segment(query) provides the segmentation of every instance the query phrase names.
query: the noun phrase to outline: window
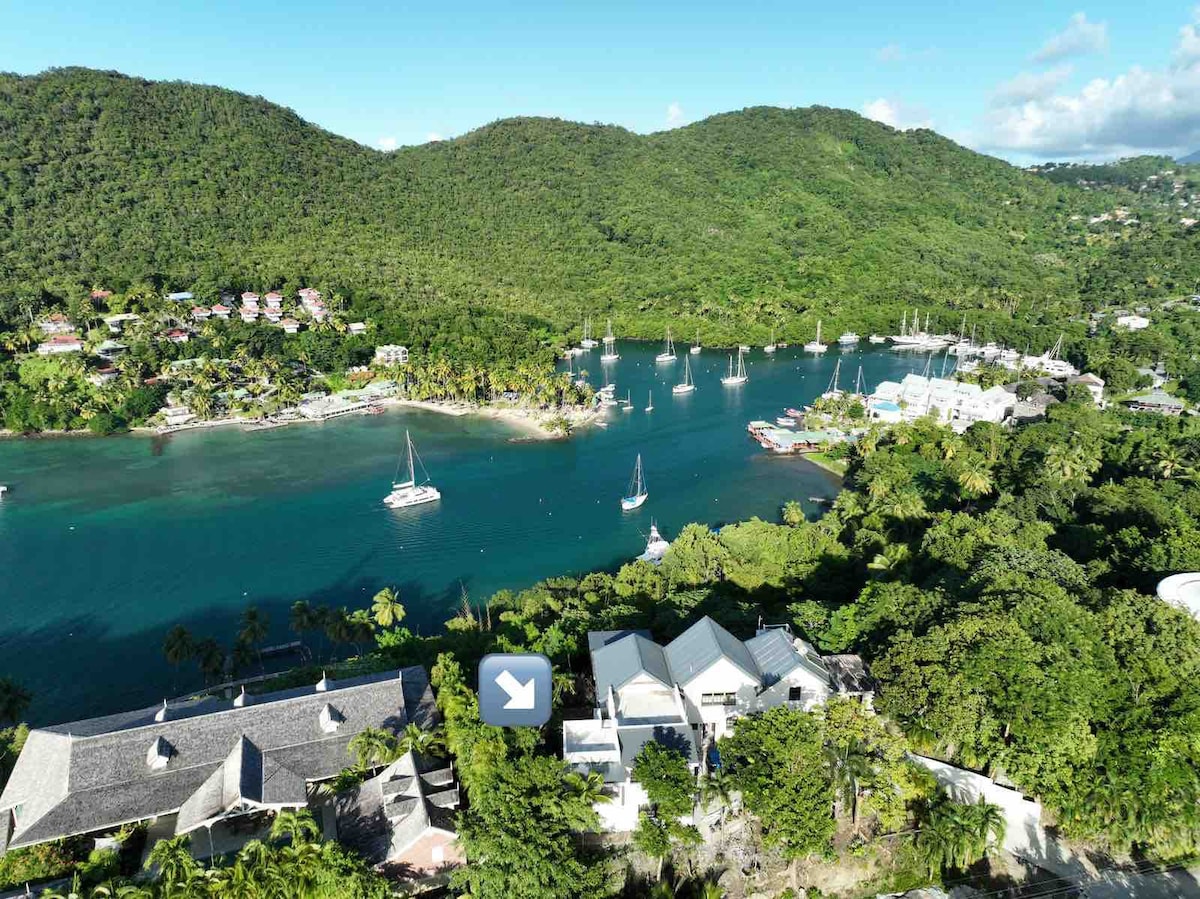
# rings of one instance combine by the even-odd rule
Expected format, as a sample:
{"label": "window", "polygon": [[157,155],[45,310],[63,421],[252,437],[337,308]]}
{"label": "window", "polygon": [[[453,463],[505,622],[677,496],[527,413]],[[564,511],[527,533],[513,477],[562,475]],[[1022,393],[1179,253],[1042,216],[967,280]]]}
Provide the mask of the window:
{"label": "window", "polygon": [[795,702],[803,701],[803,688],[794,686],[789,689],[788,696],[788,701]]}
{"label": "window", "polygon": [[726,692],[724,693],[704,693],[701,697],[701,706],[729,706],[736,705],[736,694],[732,692]]}

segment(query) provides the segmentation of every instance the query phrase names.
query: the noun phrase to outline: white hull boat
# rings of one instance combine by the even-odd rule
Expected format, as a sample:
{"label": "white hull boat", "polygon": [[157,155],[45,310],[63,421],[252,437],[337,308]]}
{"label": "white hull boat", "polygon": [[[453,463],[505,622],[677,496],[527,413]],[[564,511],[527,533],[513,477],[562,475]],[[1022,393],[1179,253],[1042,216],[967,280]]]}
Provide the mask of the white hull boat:
{"label": "white hull boat", "polygon": [[692,393],[695,389],[695,386],[692,380],[690,370],[690,365],[687,357],[685,357],[685,367],[684,382],[673,386],[672,391],[675,395]]}
{"label": "white hull boat", "polygon": [[654,523],[652,523],[649,538],[644,552],[637,557],[637,561],[643,561],[658,565],[670,546],[670,542],[662,537]]}
{"label": "white hull boat", "polygon": [[621,507],[623,511],[631,511],[641,506],[648,497],[644,476],[641,457],[639,453],[636,460],[634,472],[626,494],[621,500]]}
{"label": "white hull boat", "polygon": [[[394,481],[391,492],[384,498],[384,502],[389,508],[398,509],[434,502],[441,498],[440,491],[429,483],[428,474],[416,453],[409,434],[406,430],[407,465],[408,477],[406,481]],[[419,465],[426,477],[423,483],[417,484],[415,480],[415,468]]]}
{"label": "white hull boat", "polygon": [[663,352],[654,357],[656,363],[667,363],[676,361],[676,356],[674,346],[669,327],[668,326]]}
{"label": "white hull boat", "polygon": [[733,357],[729,356],[729,374],[720,380],[724,386],[736,386],[744,383],[748,380],[745,370],[743,354],[740,349],[738,355],[737,369],[735,374],[733,363]]}

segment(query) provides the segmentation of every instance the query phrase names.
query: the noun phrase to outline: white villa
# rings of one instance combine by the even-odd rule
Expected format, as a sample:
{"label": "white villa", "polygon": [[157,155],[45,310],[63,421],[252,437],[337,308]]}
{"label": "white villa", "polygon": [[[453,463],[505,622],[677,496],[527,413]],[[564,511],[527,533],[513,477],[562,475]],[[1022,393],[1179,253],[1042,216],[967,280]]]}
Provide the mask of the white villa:
{"label": "white villa", "polygon": [[979,385],[941,378],[930,378],[908,373],[901,382],[882,381],[867,401],[868,414],[871,419],[883,422],[911,421],[926,415],[933,415],[941,421],[949,423],[955,430],[964,430],[977,421],[1003,422],[1011,413],[1016,403],[1016,396],[999,385],[984,391]]}
{"label": "white villa", "polygon": [[836,693],[852,694],[870,702],[873,687],[858,656],[820,656],[810,644],[793,636],[786,627],[759,628],[755,637],[743,642],[706,615],[663,648],[644,630],[590,632],[588,636],[597,701],[591,718],[563,721],[564,760],[579,772],[600,771],[611,801],[596,805],[604,830],[619,832],[636,828],[638,809],[647,802],[643,788],[631,779],[632,766],[643,745],[652,740],[680,750],[698,773],[704,749],[728,732],[738,718],[779,706],[811,711]]}
{"label": "white villa", "polygon": [[66,316],[61,313],[55,312],[38,322],[38,326],[46,335],[67,334],[72,334],[76,329],[74,323]]}
{"label": "white villa", "polygon": [[374,362],[386,365],[404,365],[408,363],[409,359],[409,352],[406,347],[398,345],[382,345],[375,348]]}
{"label": "white villa", "polygon": [[55,334],[47,340],[39,344],[36,349],[38,355],[54,355],[81,352],[84,348],[84,343],[82,339],[72,334]]}
{"label": "white villa", "polygon": [[1143,316],[1134,314],[1118,315],[1114,321],[1114,327],[1132,331],[1146,329],[1150,324],[1150,320]]}

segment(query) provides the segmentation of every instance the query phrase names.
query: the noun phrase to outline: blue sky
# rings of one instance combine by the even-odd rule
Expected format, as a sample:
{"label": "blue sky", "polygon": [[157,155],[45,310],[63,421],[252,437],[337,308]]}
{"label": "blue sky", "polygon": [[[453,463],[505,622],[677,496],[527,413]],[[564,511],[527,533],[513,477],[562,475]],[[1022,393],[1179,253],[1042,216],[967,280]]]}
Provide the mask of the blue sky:
{"label": "blue sky", "polygon": [[1190,3],[946,3],[662,2],[484,2],[381,4],[315,2],[68,3],[0,1],[0,70],[31,74],[52,66],[83,65],[154,78],[217,84],[279,102],[329,130],[382,149],[458,135],[498,118],[526,113],[619,124],[640,132],[656,131],[748,105],[828,105],[854,109],[898,127],[929,126],[964,144],[1018,161],[1052,158],[1104,158],[1146,151],[1186,152],[1200,147],[1200,8]]}

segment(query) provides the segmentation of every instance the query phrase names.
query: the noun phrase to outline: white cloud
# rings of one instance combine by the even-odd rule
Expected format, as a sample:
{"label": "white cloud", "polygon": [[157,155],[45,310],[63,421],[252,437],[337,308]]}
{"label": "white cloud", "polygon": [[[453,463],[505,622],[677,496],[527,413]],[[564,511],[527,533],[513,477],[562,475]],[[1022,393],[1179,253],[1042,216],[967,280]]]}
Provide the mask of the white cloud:
{"label": "white cloud", "polygon": [[982,142],[987,147],[1041,157],[1102,158],[1146,152],[1177,154],[1200,148],[1200,37],[1192,24],[1180,29],[1179,39],[1167,65],[1158,70],[1136,66],[1112,78],[1095,78],[1076,93],[1030,96],[993,111],[988,120],[989,137]]}
{"label": "white cloud", "polygon": [[432,131],[427,134],[426,139],[427,142],[439,142],[445,140],[445,138],[440,132]]}
{"label": "white cloud", "polygon": [[389,152],[395,150],[398,145],[398,138],[391,136],[386,137],[381,137],[377,139],[376,144],[382,151]]}
{"label": "white cloud", "polygon": [[862,114],[868,118],[875,120],[894,128],[902,130],[931,127],[931,121],[927,111],[922,108],[908,105],[896,100],[885,98],[879,98],[863,105]]}
{"label": "white cloud", "polygon": [[876,58],[881,62],[889,63],[894,62],[899,62],[905,59],[906,53],[899,44],[893,42],[885,45],[876,52]]}
{"label": "white cloud", "polygon": [[1072,75],[1073,67],[1069,64],[1063,64],[1043,72],[1034,73],[1022,72],[1011,79],[1001,83],[992,93],[992,104],[996,106],[1007,106],[1050,97]]}
{"label": "white cloud", "polygon": [[1105,51],[1108,47],[1107,23],[1102,22],[1096,23],[1088,21],[1085,13],[1079,12],[1072,16],[1066,28],[1049,39],[1033,57],[1035,62],[1047,62],[1054,61],[1067,57]]}
{"label": "white cloud", "polygon": [[684,111],[678,102],[671,102],[666,109],[666,126],[669,128],[675,128],[685,123]]}

